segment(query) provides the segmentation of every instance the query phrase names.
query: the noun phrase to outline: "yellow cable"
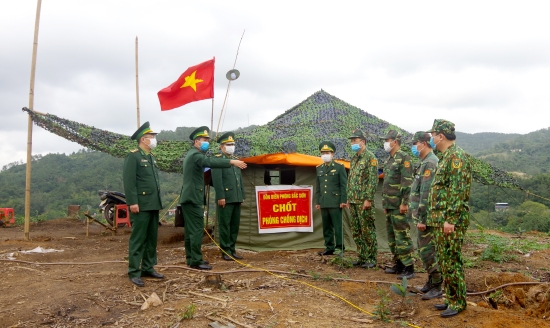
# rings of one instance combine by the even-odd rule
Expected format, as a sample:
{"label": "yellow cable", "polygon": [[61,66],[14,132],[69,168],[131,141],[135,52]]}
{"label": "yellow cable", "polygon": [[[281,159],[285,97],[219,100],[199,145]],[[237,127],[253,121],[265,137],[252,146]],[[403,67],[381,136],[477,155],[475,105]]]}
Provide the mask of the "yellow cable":
{"label": "yellow cable", "polygon": [[[241,262],[234,258],[219,246],[205,228],[204,230],[209,237],[216,246],[219,249],[226,255],[242,266],[257,269],[265,272],[278,278],[299,283],[320,291],[335,297],[343,301],[354,308],[373,317],[377,316],[363,309],[356,305],[339,295],[332,292],[310,284],[299,280],[290,279],[290,278],[273,273],[266,269],[252,266],[252,265]],[[421,328],[421,327],[405,322],[409,326],[415,328]],[[389,322],[394,322],[390,320]]]}
{"label": "yellow cable", "polygon": [[550,199],[540,196],[529,191],[526,191],[527,196],[528,195],[532,195],[536,197],[538,197],[545,200],[550,201]]}
{"label": "yellow cable", "polygon": [[166,215],[169,210],[176,202],[179,198],[180,196],[178,195],[170,204],[164,212],[162,216],[161,216],[159,220],[162,220]]}

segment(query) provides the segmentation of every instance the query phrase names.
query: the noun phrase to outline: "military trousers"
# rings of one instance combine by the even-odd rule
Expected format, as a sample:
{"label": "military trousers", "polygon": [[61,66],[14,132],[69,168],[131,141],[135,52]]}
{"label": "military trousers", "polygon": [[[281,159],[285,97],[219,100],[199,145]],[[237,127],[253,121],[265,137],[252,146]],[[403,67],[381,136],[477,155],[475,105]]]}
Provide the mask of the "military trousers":
{"label": "military trousers", "polygon": [[322,221],[324,242],[325,250],[332,251],[336,249],[344,251],[342,219],[342,208],[321,208]]}
{"label": "military trousers", "polygon": [[224,207],[218,206],[217,211],[219,240],[220,246],[226,253],[230,255],[235,254],[236,250],[235,247],[239,230],[241,209],[241,203],[227,203]]}
{"label": "military trousers", "polygon": [[187,265],[192,266],[203,264],[202,251],[202,241],[204,234],[204,216],[203,207],[200,205],[188,203],[181,204],[182,212],[185,222],[184,238],[185,242],[186,260]]}
{"label": "military trousers", "polygon": [[409,221],[406,215],[400,213],[399,209],[386,209],[386,224],[388,239],[388,245],[392,254],[393,254],[395,260],[399,259],[406,266],[413,265],[412,253],[413,251],[413,244],[410,235],[410,226]]}
{"label": "military trousers", "polygon": [[350,204],[351,224],[352,232],[355,243],[356,243],[359,261],[365,263],[371,263],[376,264],[377,262],[376,258],[377,254],[377,244],[375,222],[375,213],[374,204],[370,209],[364,210],[362,209],[363,203],[354,204]]}
{"label": "military trousers", "polygon": [[439,273],[440,271],[436,258],[435,240],[434,233],[434,227],[426,226],[426,229],[423,231],[418,230],[418,239],[419,255],[423,263],[425,269],[427,273],[431,275],[435,273]]}
{"label": "military trousers", "polygon": [[455,226],[455,231],[450,234],[444,234],[443,227],[435,227],[434,232],[438,263],[442,274],[444,285],[444,290],[446,297],[445,301],[448,307],[457,311],[461,311],[465,309],[467,305],[466,300],[466,290],[465,275],[463,265],[463,259],[461,250],[467,228],[463,226]]}
{"label": "military trousers", "polygon": [[130,213],[130,220],[132,227],[131,235],[129,239],[128,270],[128,276],[131,278],[140,277],[142,272],[146,272],[150,273],[154,271],[153,266],[157,264],[157,252],[156,252],[158,233],[159,211],[155,210],[156,211],[141,211],[138,213]]}

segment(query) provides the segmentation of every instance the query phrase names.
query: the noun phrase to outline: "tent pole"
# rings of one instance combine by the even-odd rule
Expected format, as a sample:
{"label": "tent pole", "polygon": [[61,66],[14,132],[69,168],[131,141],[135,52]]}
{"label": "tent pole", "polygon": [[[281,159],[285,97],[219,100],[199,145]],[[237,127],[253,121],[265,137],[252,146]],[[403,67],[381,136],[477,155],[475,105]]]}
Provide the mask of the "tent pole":
{"label": "tent pole", "polygon": [[[32,134],[33,122],[30,113],[28,116],[28,127],[27,150],[26,176],[25,193],[25,210],[24,233],[24,239],[28,241],[30,237],[29,233],[30,229],[30,203],[31,197],[30,193],[31,187],[31,173],[32,151]],[[38,39],[39,26],[41,7],[41,0],[37,0],[37,7],[35,21],[33,48],[31,67],[31,69],[29,99],[29,108],[34,110],[34,87],[36,66],[36,62]]]}
{"label": "tent pole", "polygon": [[139,130],[140,124],[140,113],[139,96],[139,92],[138,63],[138,38],[136,35],[135,44],[135,62],[136,82],[136,96],[137,116],[137,127]]}

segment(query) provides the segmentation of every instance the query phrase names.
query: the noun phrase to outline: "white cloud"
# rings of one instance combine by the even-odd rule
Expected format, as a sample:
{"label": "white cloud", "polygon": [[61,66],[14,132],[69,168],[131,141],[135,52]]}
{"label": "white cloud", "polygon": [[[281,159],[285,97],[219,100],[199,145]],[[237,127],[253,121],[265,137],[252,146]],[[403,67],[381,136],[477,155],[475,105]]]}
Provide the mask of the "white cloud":
{"label": "white cloud", "polygon": [[[549,3],[545,1],[464,1],[457,3],[434,1],[409,2],[309,1],[207,1],[199,2],[168,0],[154,1],[60,1],[42,3],[35,92],[35,109],[129,136],[136,129],[134,52],[135,36],[139,37],[141,122],[149,121],[156,130],[173,130],[179,126],[210,125],[211,101],[206,100],[161,113],[156,92],[174,81],[189,66],[216,57],[216,77],[214,124],[216,128],[227,85],[224,72],[232,68],[239,39],[246,28],[236,67],[241,71],[240,79],[232,83],[223,129],[233,129],[251,124],[265,124],[321,88],[341,99],[412,132],[430,127],[434,118],[445,118],[455,122],[459,132],[481,132],[528,133],[548,126],[550,98],[547,91],[550,69]],[[0,112],[3,126],[0,130],[0,166],[26,158],[27,115],[19,110],[28,104],[30,66],[36,1],[5,1],[0,4],[0,40],[3,50],[0,54]],[[81,146],[34,127],[33,153],[72,152]]]}

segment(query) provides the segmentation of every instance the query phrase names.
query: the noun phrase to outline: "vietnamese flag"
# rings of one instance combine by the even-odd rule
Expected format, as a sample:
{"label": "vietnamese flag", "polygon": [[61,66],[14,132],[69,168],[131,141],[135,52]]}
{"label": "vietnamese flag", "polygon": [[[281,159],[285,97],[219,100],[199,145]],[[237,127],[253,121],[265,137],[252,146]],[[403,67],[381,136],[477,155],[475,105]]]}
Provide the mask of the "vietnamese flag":
{"label": "vietnamese flag", "polygon": [[169,110],[179,107],[191,102],[212,98],[214,97],[214,68],[215,58],[188,68],[174,83],[158,92],[158,96],[162,111]]}

